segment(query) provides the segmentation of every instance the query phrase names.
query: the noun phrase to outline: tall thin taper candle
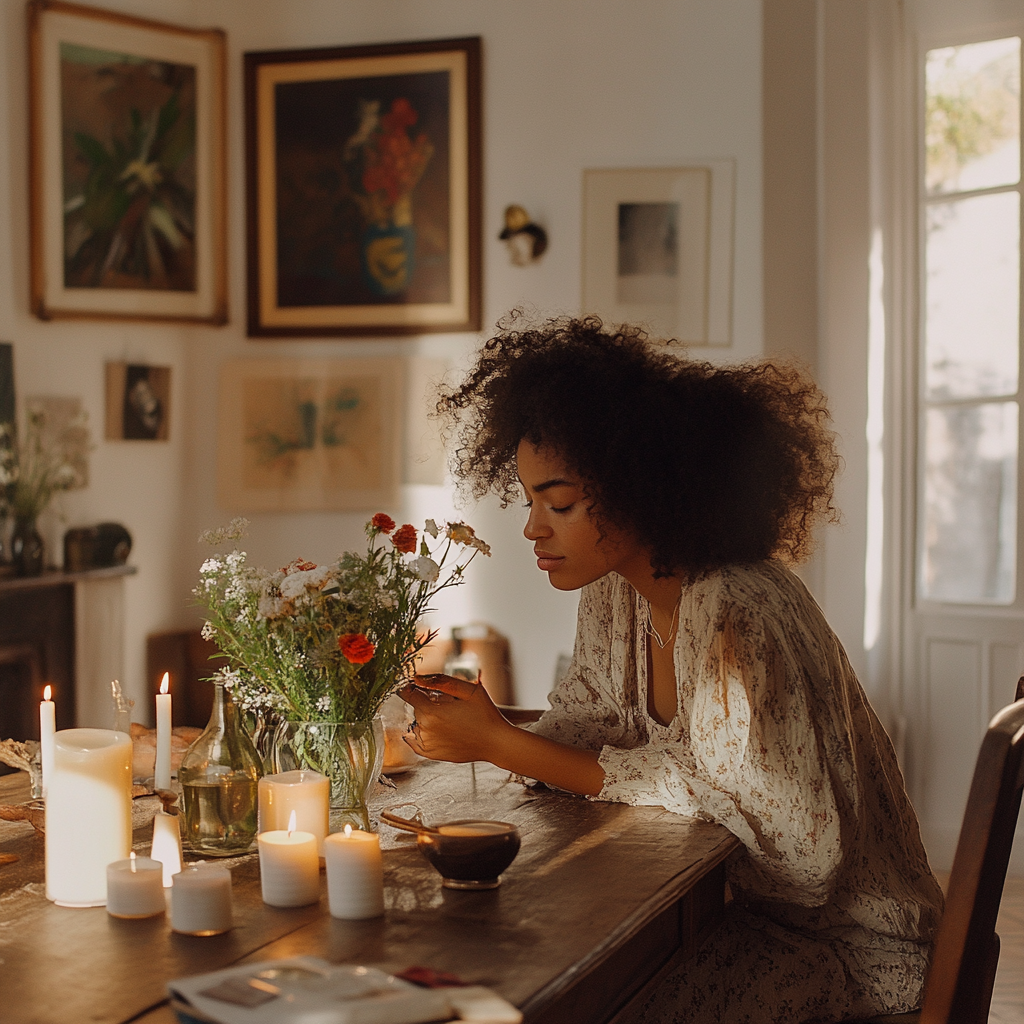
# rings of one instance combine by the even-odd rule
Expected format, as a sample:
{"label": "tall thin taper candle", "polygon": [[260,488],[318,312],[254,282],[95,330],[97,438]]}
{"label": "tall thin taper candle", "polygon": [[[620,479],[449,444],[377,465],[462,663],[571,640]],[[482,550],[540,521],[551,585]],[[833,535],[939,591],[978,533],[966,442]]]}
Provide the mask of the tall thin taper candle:
{"label": "tall thin taper candle", "polygon": [[52,775],[54,760],[55,714],[55,704],[51,699],[52,687],[48,685],[44,688],[43,699],[40,705],[40,743],[42,790],[44,798],[49,779]]}
{"label": "tall thin taper candle", "polygon": [[169,673],[165,672],[161,684],[160,691],[156,696],[156,755],[154,781],[154,789],[170,790],[171,780],[171,745],[172,711],[171,696],[169,692]]}

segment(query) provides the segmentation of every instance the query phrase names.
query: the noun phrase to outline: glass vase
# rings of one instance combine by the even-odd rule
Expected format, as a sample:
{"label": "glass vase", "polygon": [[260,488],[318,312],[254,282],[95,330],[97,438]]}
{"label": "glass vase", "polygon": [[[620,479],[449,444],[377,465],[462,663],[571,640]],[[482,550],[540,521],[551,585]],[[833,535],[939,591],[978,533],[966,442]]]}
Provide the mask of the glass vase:
{"label": "glass vase", "polygon": [[188,849],[209,856],[233,856],[246,852],[251,845],[257,833],[257,785],[263,773],[262,764],[250,738],[242,724],[239,711],[222,683],[216,681],[213,708],[208,726],[186,751],[178,772],[183,804],[182,838]]}
{"label": "glass vase", "polygon": [[366,801],[370,789],[381,773],[385,751],[383,722],[379,716],[370,721],[343,723],[319,722],[282,722],[278,727],[273,755],[273,769],[275,773],[299,769],[317,771],[330,779],[331,828],[333,832],[347,824],[366,831],[372,831]]}

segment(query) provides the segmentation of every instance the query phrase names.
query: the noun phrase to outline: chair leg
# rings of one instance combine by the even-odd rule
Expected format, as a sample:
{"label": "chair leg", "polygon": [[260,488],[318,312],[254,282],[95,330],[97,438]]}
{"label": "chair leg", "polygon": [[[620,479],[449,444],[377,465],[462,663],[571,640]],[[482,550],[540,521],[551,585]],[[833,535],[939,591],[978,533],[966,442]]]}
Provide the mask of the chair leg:
{"label": "chair leg", "polygon": [[998,934],[994,933],[984,965],[976,1015],[970,1024],[987,1024],[989,1017],[992,996],[1000,951],[1000,942]]}

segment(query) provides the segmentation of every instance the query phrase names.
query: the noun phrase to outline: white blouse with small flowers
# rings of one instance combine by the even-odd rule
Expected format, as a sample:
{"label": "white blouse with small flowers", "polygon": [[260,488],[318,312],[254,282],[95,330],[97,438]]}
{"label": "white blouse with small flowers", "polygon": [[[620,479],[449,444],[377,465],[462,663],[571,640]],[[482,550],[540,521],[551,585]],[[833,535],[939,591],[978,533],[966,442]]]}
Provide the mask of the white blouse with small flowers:
{"label": "white blouse with small flowers", "polygon": [[[747,853],[731,865],[729,879],[736,907],[800,937],[806,959],[807,943],[825,942],[845,967],[851,1007],[875,1012],[916,1006],[943,898],[930,869],[895,754],[837,640],[800,579],[777,561],[724,568],[683,589],[674,653],[678,712],[668,725],[659,724],[647,711],[647,642],[639,594],[614,572],[582,590],[575,650],[569,672],[550,696],[551,707],[533,727],[534,732],[577,747],[599,750],[606,781],[597,799],[652,806],[721,823],[742,841]],[[792,978],[793,985],[817,984],[814,978]]]}

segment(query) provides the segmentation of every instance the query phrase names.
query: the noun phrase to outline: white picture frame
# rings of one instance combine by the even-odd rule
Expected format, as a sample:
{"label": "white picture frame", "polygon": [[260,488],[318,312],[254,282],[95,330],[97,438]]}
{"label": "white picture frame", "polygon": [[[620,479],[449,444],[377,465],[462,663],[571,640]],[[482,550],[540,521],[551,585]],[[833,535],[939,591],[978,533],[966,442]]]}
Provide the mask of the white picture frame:
{"label": "white picture frame", "polygon": [[582,313],[599,315],[608,324],[627,323],[644,325],[653,336],[671,338],[690,345],[729,346],[732,340],[732,298],[735,165],[731,158],[672,168],[596,169],[583,171]]}

